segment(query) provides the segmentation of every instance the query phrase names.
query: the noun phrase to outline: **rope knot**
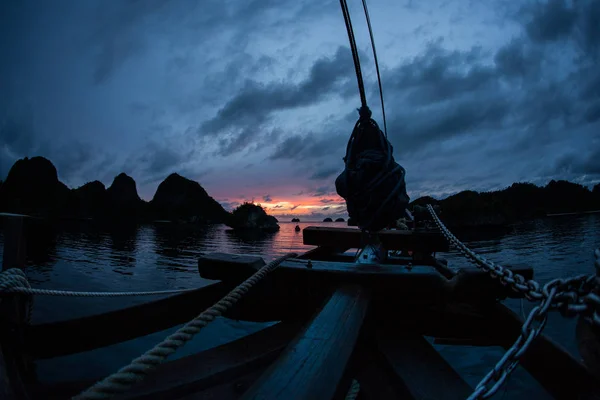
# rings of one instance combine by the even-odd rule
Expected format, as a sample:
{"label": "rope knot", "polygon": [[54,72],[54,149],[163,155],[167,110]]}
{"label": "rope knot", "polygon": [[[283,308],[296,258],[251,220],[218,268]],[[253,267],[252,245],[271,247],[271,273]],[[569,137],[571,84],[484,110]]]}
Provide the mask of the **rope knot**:
{"label": "rope knot", "polygon": [[364,105],[359,109],[356,110],[359,112],[359,116],[361,120],[370,120],[372,115],[372,113],[368,106]]}
{"label": "rope knot", "polygon": [[24,273],[21,269],[17,268],[13,268],[0,272],[0,294],[4,294],[14,292],[12,289],[19,288],[30,288],[30,285]]}

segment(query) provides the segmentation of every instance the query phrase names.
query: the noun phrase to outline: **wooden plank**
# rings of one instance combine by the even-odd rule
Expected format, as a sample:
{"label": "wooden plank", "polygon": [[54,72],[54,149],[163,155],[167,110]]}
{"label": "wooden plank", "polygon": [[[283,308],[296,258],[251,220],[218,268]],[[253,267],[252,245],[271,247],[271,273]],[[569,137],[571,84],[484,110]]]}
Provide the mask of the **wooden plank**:
{"label": "wooden plank", "polygon": [[385,357],[393,370],[403,382],[413,399],[465,399],[472,393],[472,389],[462,378],[422,336],[413,334],[393,338],[380,331],[376,340],[380,351]]}
{"label": "wooden plank", "polygon": [[38,359],[51,358],[91,350],[96,348],[110,345],[166,329],[188,321],[213,304],[230,291],[232,286],[226,283],[217,282],[199,289],[127,308],[96,315],[63,321],[34,325],[27,328],[24,332],[26,346],[31,356]]}
{"label": "wooden plank", "polygon": [[[351,279],[361,279],[369,277],[377,277],[377,279],[408,279],[439,280],[433,277],[441,277],[434,267],[426,265],[415,265],[408,268],[390,264],[357,264],[353,262],[340,262],[311,260],[295,258],[283,261],[280,265],[272,274],[278,274],[283,271],[287,273],[302,274],[341,276]],[[199,260],[199,273],[204,278],[209,276],[213,279],[225,280],[235,276],[237,280],[244,280],[258,270],[257,263],[263,258],[248,256],[239,264],[226,259],[235,256],[222,253],[213,253],[202,256]]]}
{"label": "wooden plank", "polygon": [[[302,285],[309,285],[326,289],[342,283],[355,283],[376,289],[379,294],[392,296],[399,302],[417,294],[421,296],[420,301],[441,301],[440,297],[444,296],[448,288],[448,281],[431,266],[416,265],[410,268],[392,265],[374,265],[295,259],[290,259],[285,261],[265,279],[261,286],[262,294],[251,293],[251,299],[263,296],[263,301],[284,304],[301,303],[305,301],[302,297],[307,290],[302,289]],[[200,276],[222,277],[225,279],[228,275],[235,275],[241,280],[251,275],[255,270],[246,263],[237,266],[231,262],[225,269],[217,262],[201,261],[199,265]],[[225,256],[221,254],[216,256],[210,255],[203,256],[206,260],[221,259]],[[255,307],[259,307],[257,302]]]}
{"label": "wooden plank", "polygon": [[[263,370],[278,356],[294,337],[305,321],[299,320],[277,324],[250,335],[202,352],[160,365],[153,374],[124,394],[114,399],[167,399],[178,398],[192,393],[199,398],[206,398],[207,393],[215,394],[215,388],[221,387],[216,392],[227,391],[227,386],[236,386],[238,397],[248,386],[241,388],[238,379],[247,377],[256,371]],[[39,384],[34,392],[44,398],[53,399],[70,398],[92,385],[96,380],[47,385]]]}
{"label": "wooden plank", "polygon": [[[453,272],[442,264],[434,266],[427,265],[359,264],[354,263],[310,260],[296,258],[286,260],[269,276],[270,294],[274,295],[278,287],[297,287],[304,281],[318,281],[325,285],[334,285],[342,282],[357,283],[374,288],[382,295],[389,294],[397,298],[394,302],[404,301],[414,295],[419,295],[420,301],[431,302],[449,301],[464,302],[491,302],[501,298],[518,296],[513,291],[477,268],[461,270],[448,279]],[[221,253],[214,253],[203,256],[199,263],[199,272],[202,277],[211,277],[211,279],[227,279],[234,275],[239,282],[254,273],[262,261],[260,257],[247,256],[238,264],[228,259],[229,255]],[[532,271],[528,268],[512,268],[513,271],[521,273],[527,278],[532,277]],[[286,296],[286,292],[280,292],[280,296]],[[272,296],[272,301],[281,298]],[[439,271],[443,268],[444,275]],[[436,259],[430,258],[431,263]]]}
{"label": "wooden plank", "polygon": [[216,280],[239,281],[245,279],[266,264],[262,257],[253,255],[245,255],[231,254],[215,252],[200,257],[198,263],[199,272],[201,277],[205,279]]}
{"label": "wooden plank", "polygon": [[341,380],[354,347],[367,310],[369,296],[366,291],[359,286],[343,286],[336,290],[324,306],[277,360],[244,396],[243,399],[262,399],[267,398],[293,400],[298,399],[331,399]]}
{"label": "wooden plank", "polygon": [[[387,250],[411,250],[416,252],[429,253],[441,251],[448,251],[449,247],[445,238],[439,233],[431,231],[413,231],[391,230],[382,230],[377,235],[380,241]],[[305,245],[328,246],[342,246],[350,248],[361,248],[364,246],[362,233],[359,229],[349,228],[319,227],[308,227],[303,230],[303,242]]]}
{"label": "wooden plank", "polygon": [[377,350],[375,341],[370,333],[357,348],[357,356],[354,362],[357,367],[354,371],[354,378],[359,382],[360,386],[359,397],[365,400],[390,400],[410,398],[410,394],[403,381],[398,378],[383,355]]}
{"label": "wooden plank", "polygon": [[298,256],[299,259],[319,259],[328,261],[334,255],[346,252],[350,248],[346,247],[337,247],[323,246],[319,246],[306,252]]}
{"label": "wooden plank", "polygon": [[[532,343],[521,359],[521,364],[553,397],[561,399],[600,399],[600,383],[584,365],[573,357],[565,349],[541,333]],[[501,345],[506,349],[510,348],[521,332],[523,321],[519,316],[502,304],[497,304],[490,313],[490,319],[496,323],[496,331]]]}

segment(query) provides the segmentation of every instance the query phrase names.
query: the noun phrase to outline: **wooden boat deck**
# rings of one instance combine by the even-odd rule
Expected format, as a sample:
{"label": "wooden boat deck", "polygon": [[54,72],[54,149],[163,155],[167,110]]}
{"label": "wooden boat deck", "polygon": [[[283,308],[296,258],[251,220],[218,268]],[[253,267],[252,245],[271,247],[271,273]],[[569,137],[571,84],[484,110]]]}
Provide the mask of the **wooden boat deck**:
{"label": "wooden boat deck", "polygon": [[[391,257],[381,265],[356,264],[344,251],[364,242],[354,229],[306,228],[305,242],[324,244],[297,257],[286,260],[252,289],[224,316],[228,318],[250,321],[276,321],[275,325],[253,334],[196,354],[163,364],[146,379],[117,399],[255,399],[274,398],[297,399],[342,399],[355,379],[360,385],[359,399],[465,399],[474,390],[437,351],[430,342],[460,345],[510,347],[520,332],[523,321],[498,301],[516,294],[477,268],[449,268],[446,262],[430,255],[443,247],[434,233],[390,231],[379,235],[381,241],[398,250],[413,251],[413,256]],[[38,380],[32,368],[34,360],[58,357],[96,349],[159,331],[188,321],[265,265],[265,260],[258,256],[211,253],[199,258],[198,269],[201,277],[216,281],[199,289],[124,309],[72,320],[28,326],[19,325],[7,298],[1,300],[2,334],[0,366],[0,392],[6,399],[67,399],[91,386],[94,381],[48,384]],[[600,385],[585,366],[542,334],[523,357],[522,364],[555,398],[600,398]],[[515,266],[511,269],[529,279],[534,275],[530,267]]]}

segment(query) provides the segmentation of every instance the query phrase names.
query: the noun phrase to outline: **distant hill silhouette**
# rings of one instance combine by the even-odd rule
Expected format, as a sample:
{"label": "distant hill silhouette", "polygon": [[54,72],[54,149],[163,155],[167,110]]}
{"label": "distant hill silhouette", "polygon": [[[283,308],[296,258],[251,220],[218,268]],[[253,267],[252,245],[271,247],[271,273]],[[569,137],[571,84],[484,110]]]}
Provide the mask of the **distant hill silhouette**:
{"label": "distant hill silhouette", "polygon": [[591,211],[600,209],[600,184],[595,185],[591,191],[582,185],[562,180],[557,181],[552,180],[543,188],[530,183],[515,183],[503,190],[479,193],[472,191],[463,191],[441,200],[437,200],[427,196],[419,198],[410,203],[409,208],[413,209],[415,205],[437,204],[441,207],[442,213],[441,218],[449,227],[500,226],[519,221],[544,216],[548,214]]}
{"label": "distant hill silhouette", "polygon": [[181,222],[204,223],[224,223],[232,216],[196,182],[173,173],[160,184],[154,197],[149,203],[141,199],[138,193],[135,180],[124,173],[117,175],[109,187],[105,188],[104,184],[98,181],[89,182],[76,189],[70,189],[59,180],[56,168],[50,161],[42,157],[33,157],[19,160],[13,165],[5,181],[0,186],[0,212],[9,212],[53,218],[92,218],[107,222],[146,222],[159,219]]}
{"label": "distant hill silhouette", "polygon": [[42,157],[34,157],[30,159],[26,158],[16,161],[10,170],[5,181],[0,188],[0,211],[38,215],[54,216],[71,214],[72,199],[70,189],[59,180],[55,166],[48,160]]}
{"label": "distant hill silhouette", "polygon": [[[59,180],[56,168],[50,161],[42,157],[20,159],[13,165],[4,181],[0,181],[0,212],[9,212],[54,218],[93,218],[108,222],[123,221],[145,222],[158,219],[194,223],[225,223],[237,229],[255,226],[265,230],[276,230],[277,220],[257,205],[244,205],[233,214],[229,213],[196,182],[176,174],[169,175],[158,187],[152,201],[146,202],[139,197],[135,180],[124,173],[117,175],[108,189],[99,181],[90,182],[76,189],[70,189]],[[600,210],[600,184],[596,184],[591,190],[579,184],[561,180],[552,180],[545,186],[539,186],[529,183],[515,183],[503,190],[486,192],[463,191],[441,200],[427,196],[419,198],[410,203],[409,208],[413,210],[417,205],[436,204],[440,206],[442,219],[450,227],[463,227],[501,226],[518,221],[552,214]],[[325,218],[324,222],[331,222],[331,218]]]}
{"label": "distant hill silhouette", "polygon": [[158,187],[156,192],[150,203],[152,213],[157,219],[178,220],[176,219],[192,220],[195,222],[214,222],[219,223],[223,222],[227,219],[228,214],[219,202],[213,199],[199,183],[188,179],[177,174],[173,173],[166,178]]}

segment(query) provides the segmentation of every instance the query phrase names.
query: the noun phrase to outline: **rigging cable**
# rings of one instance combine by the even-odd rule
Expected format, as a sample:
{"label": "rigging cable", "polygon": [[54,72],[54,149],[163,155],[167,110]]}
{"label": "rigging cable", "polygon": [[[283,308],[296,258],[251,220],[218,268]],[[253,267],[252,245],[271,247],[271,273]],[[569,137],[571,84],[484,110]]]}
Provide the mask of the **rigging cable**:
{"label": "rigging cable", "polygon": [[[347,31],[356,72],[361,104],[359,111],[359,119],[356,123],[348,142],[344,159],[345,169],[337,178],[335,183],[338,195],[345,199],[348,213],[362,231],[376,232],[390,225],[403,215],[409,202],[405,184],[405,170],[394,161],[392,144],[387,140],[387,126],[385,126],[386,132],[382,132],[375,121],[371,118],[372,114],[367,105],[364,85],[356,43],[349,12],[346,0],[340,0],[341,7]],[[375,46],[373,50],[378,76],[383,115],[385,124],[382,87],[376,55]],[[366,14],[371,40],[374,46],[373,35],[365,0],[363,0],[363,6]]]}
{"label": "rigging cable", "polygon": [[366,109],[367,106],[366,97],[364,87],[358,52],[357,48],[354,34],[349,11],[346,0],[340,0],[344,20],[347,30],[352,54],[355,67],[358,84],[359,92],[361,100],[361,106]]}
{"label": "rigging cable", "polygon": [[385,112],[383,93],[380,73],[376,51],[374,37],[371,24],[367,6],[366,0],[362,0],[364,10],[368,27],[372,48],[377,75],[379,88],[382,111],[384,130],[385,137],[387,138],[387,128]]}

